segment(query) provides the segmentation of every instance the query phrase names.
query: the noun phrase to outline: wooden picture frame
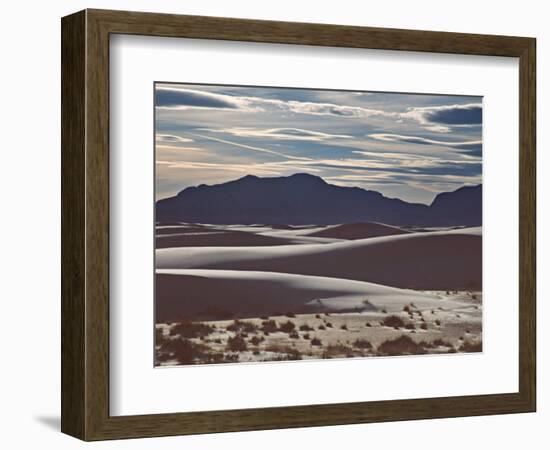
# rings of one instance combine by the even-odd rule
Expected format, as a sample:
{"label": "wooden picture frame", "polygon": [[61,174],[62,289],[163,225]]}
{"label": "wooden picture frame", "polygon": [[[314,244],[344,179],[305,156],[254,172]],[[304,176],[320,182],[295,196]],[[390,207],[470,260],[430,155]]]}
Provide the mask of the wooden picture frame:
{"label": "wooden picture frame", "polygon": [[[536,403],[535,208],[535,157],[536,139],[535,108],[536,41],[532,38],[281,22],[99,10],[87,10],[62,18],[62,432],[86,440],[114,439],[376,422],[526,412],[535,411]],[[128,416],[109,416],[109,38],[110,34],[120,34],[224,40],[459,54],[519,57],[520,176],[519,233],[520,252],[519,265],[519,391],[515,393],[281,407],[270,408]]]}

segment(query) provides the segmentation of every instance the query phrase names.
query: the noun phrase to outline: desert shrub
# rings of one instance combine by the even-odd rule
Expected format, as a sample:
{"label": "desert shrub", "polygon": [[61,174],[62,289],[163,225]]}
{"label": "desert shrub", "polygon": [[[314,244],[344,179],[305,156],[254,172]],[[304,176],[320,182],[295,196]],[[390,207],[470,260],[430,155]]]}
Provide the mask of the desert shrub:
{"label": "desert shrub", "polygon": [[257,350],[253,350],[253,355],[259,355],[260,353],[260,351],[256,349]]}
{"label": "desert shrub", "polygon": [[162,328],[155,328],[155,345],[160,345],[164,339],[164,334]]}
{"label": "desert shrub", "polygon": [[382,313],[387,314],[388,313],[386,309],[384,307],[381,311]]}
{"label": "desert shrub", "polygon": [[328,322],[325,323],[325,324],[327,328],[333,328],[333,327],[332,323]]}
{"label": "desert shrub", "polygon": [[285,312],[285,316],[289,318],[295,318],[296,316],[295,314],[291,312],[287,312],[286,314]]}
{"label": "desert shrub", "polygon": [[388,340],[382,343],[378,348],[378,353],[382,355],[389,356],[393,356],[411,354],[421,354],[426,353],[424,347],[418,344],[408,336],[404,335],[392,340]]}
{"label": "desert shrub", "polygon": [[372,348],[372,344],[368,340],[364,339],[357,339],[353,344],[354,347],[362,349],[370,349]]}
{"label": "desert shrub", "polygon": [[341,356],[348,357],[354,357],[354,352],[352,348],[342,344],[334,344],[328,346],[324,351],[322,357],[328,359],[335,357]]}
{"label": "desert shrub", "polygon": [[390,327],[397,328],[397,329],[404,326],[405,324],[403,320],[399,317],[394,315],[392,315],[387,317],[382,321],[382,325]]}
{"label": "desert shrub", "polygon": [[247,344],[245,340],[240,336],[236,336],[234,337],[230,337],[227,342],[227,349],[230,351],[237,352],[246,351],[247,349]]}
{"label": "desert shrub", "polygon": [[294,323],[289,320],[289,321],[286,322],[280,325],[280,331],[284,332],[289,333],[295,330],[296,327]]}
{"label": "desert shrub", "polygon": [[411,313],[411,309],[409,305],[405,305],[403,308],[403,311],[409,313]]}
{"label": "desert shrub", "polygon": [[187,339],[169,339],[171,340],[166,340],[161,348],[162,351],[169,354],[172,358],[177,360],[179,364],[192,364],[198,362],[204,362],[208,357],[207,347],[203,344],[196,344]]}
{"label": "desert shrub", "polygon": [[316,314],[315,317],[315,318],[320,319],[321,318],[320,314]]}
{"label": "desert shrub", "polygon": [[272,345],[267,346],[265,350],[269,352],[276,353],[281,356],[275,357],[271,357],[268,361],[274,361],[297,360],[301,360],[302,356],[300,352],[296,349],[292,347],[274,344],[270,344]]}
{"label": "desert shrub", "polygon": [[441,320],[437,319],[436,319],[434,323],[438,326],[441,326]]}
{"label": "desert shrub", "polygon": [[301,331],[313,331],[313,328],[306,324],[304,324],[299,327],[300,332]]}
{"label": "desert shrub", "polygon": [[259,345],[261,342],[265,340],[263,337],[254,336],[250,339],[250,343],[255,346]]}
{"label": "desert shrub", "polygon": [[422,324],[421,322],[420,328],[423,330],[427,330],[428,328],[428,327],[427,323],[423,322]]}
{"label": "desert shrub", "polygon": [[269,333],[278,331],[278,327],[276,322],[273,320],[266,320],[268,321],[263,321],[261,325],[261,329],[264,333],[265,334],[266,332]]}
{"label": "desert shrub", "polygon": [[415,330],[416,328],[414,324],[415,323],[410,322],[405,325],[405,329],[411,330]]}
{"label": "desert shrub", "polygon": [[225,328],[229,331],[235,332],[252,333],[256,332],[258,330],[258,326],[250,322],[241,321],[237,319],[231,324]]}
{"label": "desert shrub", "polygon": [[229,331],[236,332],[241,330],[241,326],[242,322],[237,319],[230,324],[226,327],[227,331]]}
{"label": "desert shrub", "polygon": [[299,339],[300,335],[295,331],[289,333],[289,338],[294,339]]}
{"label": "desert shrub", "polygon": [[348,328],[346,324],[342,324],[340,328],[343,330],[348,330]]}
{"label": "desert shrub", "polygon": [[210,334],[214,331],[213,327],[204,323],[198,322],[183,321],[174,325],[170,330],[170,335],[174,336],[178,335],[184,338],[198,338],[206,336]]}
{"label": "desert shrub", "polygon": [[212,341],[217,344],[221,344],[222,342],[223,341],[219,338],[217,338]]}
{"label": "desert shrub", "polygon": [[464,352],[481,352],[482,350],[482,343],[481,341],[475,342],[468,341],[464,341],[461,346],[460,345],[459,351]]}
{"label": "desert shrub", "polygon": [[311,338],[309,333],[305,333],[303,336],[304,339],[306,340],[310,340]]}
{"label": "desert shrub", "polygon": [[321,340],[317,338],[313,338],[311,341],[311,345],[314,346],[321,346],[322,344]]}
{"label": "desert shrub", "polygon": [[326,327],[325,326],[321,324],[320,326],[319,324],[318,330],[326,330]]}
{"label": "desert shrub", "polygon": [[270,317],[264,315],[259,317],[261,320],[268,320],[269,318]]}

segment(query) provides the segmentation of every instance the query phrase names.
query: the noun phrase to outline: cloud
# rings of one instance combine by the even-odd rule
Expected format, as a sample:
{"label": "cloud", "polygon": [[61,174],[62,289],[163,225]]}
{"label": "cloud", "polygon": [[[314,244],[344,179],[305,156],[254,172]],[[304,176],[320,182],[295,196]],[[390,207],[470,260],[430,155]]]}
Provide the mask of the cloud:
{"label": "cloud", "polygon": [[239,109],[247,106],[244,97],[239,97],[196,90],[183,88],[161,87],[156,87],[155,94],[155,103],[157,107],[171,109],[205,108],[224,109]]}
{"label": "cloud", "polygon": [[429,130],[437,132],[448,132],[452,126],[464,126],[481,125],[482,121],[482,105],[479,103],[473,103],[469,104],[459,104],[438,106],[422,107],[414,107],[408,108],[407,112],[402,114],[403,117],[413,119],[426,126]]}
{"label": "cloud", "polygon": [[330,103],[308,102],[292,100],[284,100],[268,98],[222,94],[186,88],[157,86],[155,91],[156,101],[156,106],[163,109],[184,109],[197,108],[201,109],[238,110],[253,112],[259,112],[268,109],[279,109],[293,113],[311,115],[329,115],[343,117],[361,117],[384,116],[397,117],[397,113],[391,113],[379,110],[362,107],[341,105]]}
{"label": "cloud", "polygon": [[300,157],[286,154],[272,150],[260,147],[247,145],[235,142],[204,135],[203,134],[193,133],[188,132],[190,135],[217,142],[230,145],[249,150],[256,152],[264,153],[282,157],[286,159],[295,160],[308,160],[309,158]]}
{"label": "cloud", "polygon": [[174,135],[162,134],[156,134],[155,141],[159,144],[173,144],[186,143],[193,142],[193,139],[183,137]]}
{"label": "cloud", "polygon": [[283,128],[261,129],[234,127],[236,128],[216,129],[207,129],[207,131],[230,134],[239,137],[265,138],[279,140],[315,141],[322,141],[330,139],[349,139],[353,136],[333,134],[295,128]]}
{"label": "cloud", "polygon": [[367,136],[373,139],[388,142],[400,142],[424,145],[433,145],[454,148],[471,152],[469,153],[481,154],[482,144],[481,140],[468,141],[458,142],[430,139],[417,136],[400,135],[396,134],[373,133]]}

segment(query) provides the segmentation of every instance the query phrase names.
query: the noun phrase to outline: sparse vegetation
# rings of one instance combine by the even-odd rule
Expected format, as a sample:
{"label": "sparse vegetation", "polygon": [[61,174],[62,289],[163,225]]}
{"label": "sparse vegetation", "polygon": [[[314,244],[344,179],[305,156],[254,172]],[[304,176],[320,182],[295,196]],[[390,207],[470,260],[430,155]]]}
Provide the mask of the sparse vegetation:
{"label": "sparse vegetation", "polygon": [[427,330],[428,328],[428,327],[427,323],[423,322],[422,324],[421,322],[420,328],[423,330]]}
{"label": "sparse vegetation", "polygon": [[284,322],[286,323],[281,324],[279,328],[281,332],[289,333],[295,330],[296,326],[293,322],[289,320],[290,321]]}
{"label": "sparse vegetation", "polygon": [[273,320],[267,320],[262,322],[261,326],[261,330],[265,333],[270,333],[278,331],[278,327],[276,322]]}
{"label": "sparse vegetation", "polygon": [[266,339],[263,337],[253,336],[250,340],[249,342],[253,345],[256,346],[258,345]]}
{"label": "sparse vegetation", "polygon": [[362,349],[370,349],[373,347],[369,340],[363,339],[357,339],[353,344],[354,347]]}
{"label": "sparse vegetation", "polygon": [[311,341],[311,345],[314,346],[321,346],[322,344],[321,340],[317,338],[313,338]]}
{"label": "sparse vegetation", "polygon": [[236,336],[234,337],[230,337],[227,342],[227,349],[230,351],[235,352],[239,352],[246,351],[247,349],[247,344],[245,340],[240,336]]}
{"label": "sparse vegetation", "polygon": [[170,330],[170,336],[179,336],[183,338],[198,338],[206,336],[210,334],[214,331],[213,327],[204,323],[198,322],[183,321],[174,325]]}
{"label": "sparse vegetation", "polygon": [[392,340],[388,340],[384,342],[379,346],[377,350],[380,355],[389,356],[394,356],[410,354],[422,354],[426,353],[424,347],[418,344],[412,339],[405,335],[404,335]]}
{"label": "sparse vegetation", "polygon": [[301,331],[313,331],[314,329],[308,325],[306,324],[304,324],[299,327],[300,332]]}
{"label": "sparse vegetation", "polygon": [[348,328],[346,324],[342,324],[340,328],[343,330],[348,330]]}
{"label": "sparse vegetation", "polygon": [[395,315],[390,315],[392,316],[385,317],[383,321],[382,320],[382,325],[398,329],[405,326],[405,324],[403,320],[399,317]]}

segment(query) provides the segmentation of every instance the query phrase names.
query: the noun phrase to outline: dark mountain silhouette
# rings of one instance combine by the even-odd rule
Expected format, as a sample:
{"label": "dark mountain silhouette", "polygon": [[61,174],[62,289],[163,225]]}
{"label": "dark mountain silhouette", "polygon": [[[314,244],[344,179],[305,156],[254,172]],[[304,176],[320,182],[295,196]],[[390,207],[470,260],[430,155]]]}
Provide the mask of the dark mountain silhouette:
{"label": "dark mountain silhouette", "polygon": [[262,178],[250,175],[219,185],[204,185],[186,188],[173,197],[160,200],[156,202],[156,222],[178,221],[197,223],[228,224],[290,224],[294,225],[315,224],[321,225],[368,221],[405,226],[476,226],[481,225],[481,209],[482,186],[463,187],[455,191],[439,194],[429,206],[386,197],[378,192],[355,187],[344,187],[328,184],[321,177],[300,173],[286,177]]}

